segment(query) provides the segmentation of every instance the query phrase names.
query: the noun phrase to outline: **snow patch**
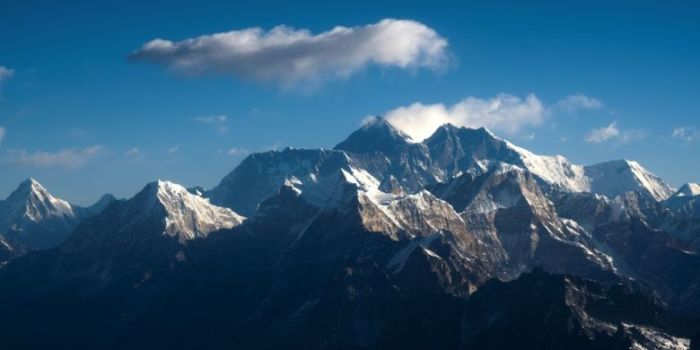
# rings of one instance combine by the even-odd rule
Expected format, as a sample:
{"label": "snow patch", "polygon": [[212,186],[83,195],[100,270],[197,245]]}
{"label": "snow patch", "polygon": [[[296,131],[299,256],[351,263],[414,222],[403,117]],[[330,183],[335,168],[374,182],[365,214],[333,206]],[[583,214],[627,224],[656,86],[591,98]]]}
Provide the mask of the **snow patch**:
{"label": "snow patch", "polygon": [[686,350],[690,349],[690,339],[682,338],[673,336],[651,327],[623,323],[623,326],[628,333],[632,335],[633,343],[631,349],[636,350]]}
{"label": "snow patch", "polygon": [[442,235],[438,233],[433,235],[416,238],[411,241],[402,249],[394,255],[386,265],[386,269],[392,271],[393,274],[397,274],[402,271],[408,259],[415,250],[416,248],[421,247],[428,255],[442,259],[440,256],[433,252],[428,248],[432,243],[436,239]]}

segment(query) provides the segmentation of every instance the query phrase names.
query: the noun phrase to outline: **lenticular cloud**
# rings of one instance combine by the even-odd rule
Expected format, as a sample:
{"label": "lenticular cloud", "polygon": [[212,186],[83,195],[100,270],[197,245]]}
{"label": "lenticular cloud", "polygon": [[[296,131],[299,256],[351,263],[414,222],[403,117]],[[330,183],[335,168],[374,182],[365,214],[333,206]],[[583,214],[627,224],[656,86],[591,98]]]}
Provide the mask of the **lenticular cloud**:
{"label": "lenticular cloud", "polygon": [[442,68],[448,63],[447,40],[425,24],[410,20],[385,19],[377,23],[364,26],[348,27],[338,26],[328,31],[313,35],[309,30],[278,26],[268,31],[257,27],[197,37],[176,42],[160,39],[151,40],[130,55],[129,59],[134,62],[146,62],[164,65],[177,72],[190,76],[213,74],[229,75],[242,79],[286,85],[306,81],[317,81],[334,78],[346,78],[370,65],[411,69],[424,68],[434,70]]}

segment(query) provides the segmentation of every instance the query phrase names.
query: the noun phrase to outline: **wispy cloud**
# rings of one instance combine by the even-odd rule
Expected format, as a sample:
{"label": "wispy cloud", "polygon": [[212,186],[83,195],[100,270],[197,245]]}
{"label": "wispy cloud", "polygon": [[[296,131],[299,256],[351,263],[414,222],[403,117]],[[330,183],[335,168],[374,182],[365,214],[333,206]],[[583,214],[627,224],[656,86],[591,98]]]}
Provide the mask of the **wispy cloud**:
{"label": "wispy cloud", "polygon": [[65,149],[54,152],[39,151],[33,152],[29,152],[25,150],[12,149],[4,153],[0,159],[4,163],[14,165],[18,165],[40,167],[52,167],[75,168],[81,167],[101,154],[105,148],[101,144],[79,149]]}
{"label": "wispy cloud", "polygon": [[6,136],[6,131],[5,127],[1,126],[0,127],[0,145],[2,145],[2,143],[4,140]]}
{"label": "wispy cloud", "polygon": [[551,108],[554,111],[563,110],[569,112],[574,112],[582,109],[593,110],[599,109],[603,107],[603,103],[599,99],[579,93],[577,94],[569,95],[555,103]]}
{"label": "wispy cloud", "polygon": [[142,153],[141,149],[137,147],[134,147],[129,149],[124,152],[124,155],[128,157],[135,157],[141,155]]}
{"label": "wispy cloud", "polygon": [[584,141],[595,144],[604,142],[614,140],[624,143],[641,140],[648,136],[648,132],[638,129],[622,130],[618,128],[617,122],[611,122],[609,125],[591,130],[584,137]]}
{"label": "wispy cloud", "polygon": [[169,148],[167,151],[168,154],[173,154],[178,152],[181,146],[182,145],[176,145],[174,146]]}
{"label": "wispy cloud", "polygon": [[604,127],[594,129],[589,132],[584,138],[585,141],[589,143],[600,143],[620,136],[620,132],[617,127],[617,122],[613,122],[608,125]]}
{"label": "wispy cloud", "polygon": [[228,131],[227,120],[227,115],[211,115],[209,116],[203,116],[194,118],[194,121],[207,125],[213,128],[220,133],[224,133]]}
{"label": "wispy cloud", "polygon": [[620,141],[624,143],[636,141],[639,141],[645,139],[649,136],[649,132],[645,130],[637,129],[629,129],[631,130],[627,130],[623,131],[621,136]]}
{"label": "wispy cloud", "polygon": [[306,81],[319,81],[332,78],[346,78],[372,64],[403,69],[426,68],[435,70],[445,67],[449,60],[447,50],[448,42],[433,29],[419,22],[408,20],[385,19],[380,22],[363,26],[349,27],[337,26],[328,31],[313,35],[308,29],[297,29],[281,25],[267,31],[257,27],[201,36],[176,42],[162,39],[156,39],[146,43],[130,55],[129,59],[134,62],[146,62],[164,65],[175,71],[188,76],[197,76],[209,74],[228,75],[247,80],[288,85]]}
{"label": "wispy cloud", "polygon": [[672,137],[682,140],[689,143],[700,138],[700,131],[693,127],[679,127],[674,129],[672,133]]}

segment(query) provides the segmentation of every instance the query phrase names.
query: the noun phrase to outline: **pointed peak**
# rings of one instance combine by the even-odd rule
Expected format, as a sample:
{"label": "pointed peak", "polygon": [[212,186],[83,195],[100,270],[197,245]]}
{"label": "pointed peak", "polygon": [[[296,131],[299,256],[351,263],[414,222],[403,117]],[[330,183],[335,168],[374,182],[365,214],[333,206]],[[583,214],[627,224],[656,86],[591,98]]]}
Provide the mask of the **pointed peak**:
{"label": "pointed peak", "polygon": [[700,184],[690,182],[685,184],[674,194],[675,197],[692,196],[696,196],[700,195]]}
{"label": "pointed peak", "polygon": [[166,199],[175,199],[176,197],[191,196],[198,196],[189,191],[183,186],[179,184],[175,183],[171,181],[158,179],[158,180],[148,183],[145,187],[140,193],[145,193],[147,197],[154,198],[158,198],[162,202]]}
{"label": "pointed peak", "polygon": [[140,199],[137,201],[144,201],[148,203],[162,202],[161,196],[164,194],[176,192],[185,192],[189,194],[186,188],[182,186],[169,181],[162,180],[158,179],[158,180],[147,183],[146,186],[131,200]]}
{"label": "pointed peak", "polygon": [[95,203],[90,206],[86,208],[91,214],[95,215],[100,213],[105,210],[108,206],[118,199],[113,195],[108,193],[100,197]]}
{"label": "pointed peak", "polygon": [[335,146],[335,149],[346,151],[353,153],[365,153],[380,152],[392,154],[412,142],[411,138],[406,134],[396,128],[383,118],[372,116],[365,119],[359,129],[354,132],[346,139]]}
{"label": "pointed peak", "polygon": [[32,190],[44,189],[44,187],[35,179],[31,177],[21,182],[18,188],[21,189],[34,189]]}
{"label": "pointed peak", "polygon": [[111,203],[112,202],[117,200],[117,198],[113,195],[109,193],[103,195],[90,207],[96,207]]}
{"label": "pointed peak", "polygon": [[158,179],[156,182],[157,185],[159,189],[170,188],[184,188],[184,187],[171,181]]}
{"label": "pointed peak", "polygon": [[35,178],[31,177],[30,177],[26,179],[21,183],[32,184],[39,184],[39,183]]}
{"label": "pointed peak", "polygon": [[388,121],[380,116],[369,116],[365,118],[364,118],[361,124],[361,128],[365,128],[365,129],[369,128],[380,127],[393,127]]}
{"label": "pointed peak", "polygon": [[181,187],[184,188],[184,187],[171,181],[158,179],[158,180],[150,182],[146,185],[144,189],[154,190],[158,191],[158,190],[177,187]]}
{"label": "pointed peak", "polygon": [[37,222],[50,217],[75,217],[71,204],[61,199],[55,197],[38,182],[34,178],[29,178],[21,183],[18,187],[4,202],[5,206],[11,211],[25,215],[32,221]]}
{"label": "pointed peak", "polygon": [[498,138],[491,130],[484,126],[481,127],[477,129],[477,130],[485,134],[494,138]]}
{"label": "pointed peak", "polygon": [[102,195],[98,201],[98,202],[107,201],[115,200],[117,199],[114,195],[110,193],[105,193],[107,194]]}
{"label": "pointed peak", "polygon": [[53,197],[46,188],[33,178],[28,178],[19,184],[18,188],[12,193],[8,199],[11,198],[17,199],[18,198],[22,198],[22,200],[26,200],[31,197],[44,198],[53,198]]}
{"label": "pointed peak", "polygon": [[361,126],[359,130],[380,130],[384,132],[394,134],[404,139],[409,140],[411,139],[409,135],[400,130],[384,118],[379,116],[369,116],[364,119]]}
{"label": "pointed peak", "polygon": [[102,195],[102,197],[95,202],[91,207],[96,207],[105,206],[117,200],[117,197],[110,193],[107,193]]}

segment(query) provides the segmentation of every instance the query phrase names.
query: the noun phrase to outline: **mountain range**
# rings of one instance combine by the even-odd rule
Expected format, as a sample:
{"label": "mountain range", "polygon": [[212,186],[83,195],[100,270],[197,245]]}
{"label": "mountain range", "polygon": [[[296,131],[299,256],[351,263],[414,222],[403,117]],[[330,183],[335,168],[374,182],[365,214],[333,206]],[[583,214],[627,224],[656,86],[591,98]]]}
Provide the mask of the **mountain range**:
{"label": "mountain range", "polygon": [[26,180],[0,206],[0,335],[6,348],[237,348],[248,349],[307,348],[620,349],[690,349],[700,342],[700,185],[689,183],[677,190],[633,160],[617,160],[586,166],[574,164],[562,156],[540,156],[498,137],[485,128],[471,129],[445,124],[419,143],[377,116],[332,149],[287,149],[250,154],[213,189],[191,189],[166,181],[153,181],[131,199],[119,200],[108,194],[86,209],[54,197],[34,179]]}

